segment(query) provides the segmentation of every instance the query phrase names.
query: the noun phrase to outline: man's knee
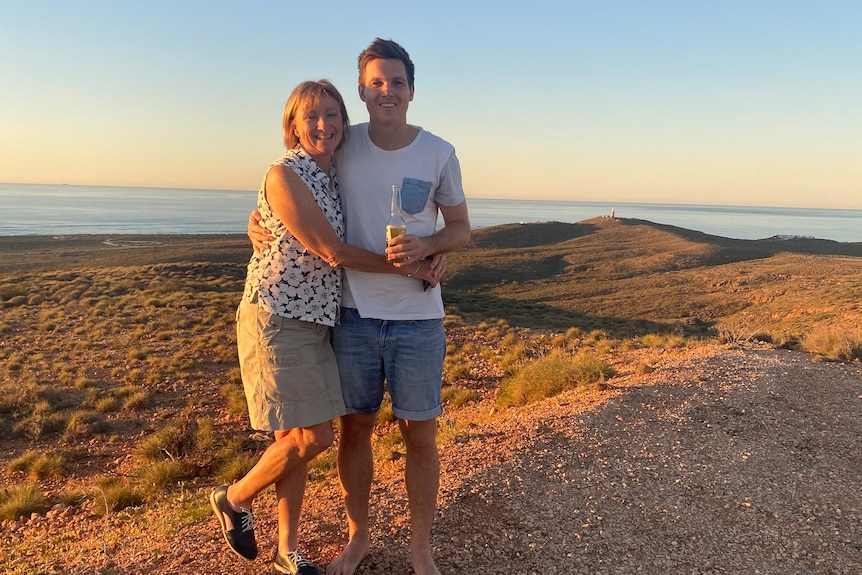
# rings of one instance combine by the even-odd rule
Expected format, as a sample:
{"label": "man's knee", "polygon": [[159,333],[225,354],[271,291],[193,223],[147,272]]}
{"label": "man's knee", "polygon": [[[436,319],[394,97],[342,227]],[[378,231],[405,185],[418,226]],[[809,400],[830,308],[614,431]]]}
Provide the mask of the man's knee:
{"label": "man's knee", "polygon": [[341,441],[349,443],[366,441],[370,439],[376,423],[376,414],[368,414],[359,413],[345,415],[340,418],[341,428]]}
{"label": "man's knee", "polygon": [[436,419],[421,421],[417,421],[399,420],[399,425],[407,448],[416,450],[423,449],[436,449],[436,440],[437,424]]}

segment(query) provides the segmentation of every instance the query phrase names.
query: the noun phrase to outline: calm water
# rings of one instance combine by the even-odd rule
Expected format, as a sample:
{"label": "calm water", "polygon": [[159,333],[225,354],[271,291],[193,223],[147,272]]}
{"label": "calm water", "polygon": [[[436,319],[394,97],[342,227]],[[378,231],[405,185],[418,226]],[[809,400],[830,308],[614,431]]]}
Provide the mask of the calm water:
{"label": "calm water", "polygon": [[[165,233],[197,234],[244,233],[248,214],[256,202],[256,192],[179,189],[8,184],[0,184],[0,235],[142,234]],[[546,221],[576,222],[613,212],[617,217],[642,219],[737,239],[757,239],[779,235],[808,236],[845,242],[862,242],[862,210],[852,210],[627,203],[468,199],[471,221],[475,228],[507,223]]]}

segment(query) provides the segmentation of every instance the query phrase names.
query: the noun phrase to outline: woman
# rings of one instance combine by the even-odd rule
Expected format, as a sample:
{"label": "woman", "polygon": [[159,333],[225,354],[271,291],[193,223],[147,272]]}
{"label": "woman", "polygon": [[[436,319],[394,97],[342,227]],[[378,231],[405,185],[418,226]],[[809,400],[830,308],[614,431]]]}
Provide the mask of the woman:
{"label": "woman", "polygon": [[275,439],[248,474],[230,486],[218,486],[210,496],[211,504],[231,550],[249,561],[257,556],[252,509],[253,499],[270,484],[275,486],[278,504],[278,548],[273,566],[283,573],[310,575],[321,573],[298,549],[298,528],[308,462],[334,442],[332,419],[345,413],[336,363],[329,340],[329,331],[336,321],[340,301],[341,279],[340,267],[401,274],[433,282],[437,281],[427,261],[416,267],[397,268],[386,262],[383,256],[342,243],[344,228],[333,156],[345,139],[349,122],[344,100],[332,84],[325,80],[302,83],[293,90],[284,108],[283,127],[286,154],[268,169],[257,198],[263,224],[276,239],[251,257],[244,293],[236,315],[240,366],[252,427],[274,433]]}

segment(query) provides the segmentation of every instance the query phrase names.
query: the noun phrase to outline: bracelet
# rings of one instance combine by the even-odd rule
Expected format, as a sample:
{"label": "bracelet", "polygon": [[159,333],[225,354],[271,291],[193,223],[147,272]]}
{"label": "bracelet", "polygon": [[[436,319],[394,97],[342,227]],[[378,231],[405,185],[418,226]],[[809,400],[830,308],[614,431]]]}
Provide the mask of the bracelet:
{"label": "bracelet", "polygon": [[411,272],[406,274],[406,277],[410,278],[411,277],[418,272],[421,266],[420,262],[418,260],[416,263],[416,268]]}

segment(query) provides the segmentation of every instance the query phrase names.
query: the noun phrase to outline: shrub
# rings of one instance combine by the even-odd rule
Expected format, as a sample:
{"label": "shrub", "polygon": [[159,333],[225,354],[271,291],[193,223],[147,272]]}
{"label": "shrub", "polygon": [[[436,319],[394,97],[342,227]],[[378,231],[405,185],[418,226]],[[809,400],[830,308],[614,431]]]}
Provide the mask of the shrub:
{"label": "shrub", "polygon": [[94,511],[100,515],[105,515],[111,512],[130,507],[142,505],[144,498],[140,492],[132,487],[125,484],[118,478],[106,477],[100,477],[96,482],[97,487],[94,497]]}
{"label": "shrub", "polygon": [[28,451],[11,461],[7,466],[7,471],[11,473],[22,471],[27,472],[35,459],[39,458],[39,453],[35,451]]}
{"label": "shrub", "polygon": [[502,347],[507,348],[515,345],[520,342],[520,338],[516,331],[509,331],[500,341]]}
{"label": "shrub", "polygon": [[16,520],[21,517],[28,517],[34,513],[43,513],[47,510],[48,506],[47,500],[36,484],[32,483],[26,483],[0,489],[0,520]]}
{"label": "shrub", "polygon": [[2,302],[6,307],[10,307],[19,306],[27,304],[28,300],[27,296],[21,295],[23,296],[14,296],[10,298],[4,302]]}
{"label": "shrub", "polygon": [[337,450],[334,448],[329,448],[308,463],[308,475],[310,480],[321,480],[335,475],[337,471]]}
{"label": "shrub", "polygon": [[197,431],[197,422],[190,422],[184,418],[167,424],[140,441],[134,448],[134,454],[140,459],[147,461],[161,461],[169,458],[174,459],[180,458],[193,453],[195,444],[195,435]]}
{"label": "shrub", "polygon": [[117,402],[115,398],[111,397],[101,397],[96,400],[93,407],[97,411],[101,413],[105,413],[115,411],[117,408]]}
{"label": "shrub", "polygon": [[609,339],[609,335],[607,331],[598,329],[590,331],[585,341],[589,344],[594,344],[600,341]]}
{"label": "shrub", "polygon": [[32,463],[29,469],[29,476],[34,479],[63,478],[67,470],[68,462],[62,454],[54,454],[43,454]]}
{"label": "shrub", "polygon": [[462,442],[466,440],[467,436],[464,431],[469,428],[471,424],[459,423],[455,418],[445,417],[438,418],[438,425],[436,437],[437,446],[442,446],[451,442]]}
{"label": "shrub", "polygon": [[151,496],[156,495],[163,491],[172,489],[177,487],[179,483],[192,477],[191,469],[189,465],[183,461],[179,460],[166,460],[143,466],[138,475],[138,483],[145,494]]}
{"label": "shrub", "polygon": [[220,483],[229,484],[246,475],[257,462],[259,458],[257,456],[244,451],[237,451],[230,454],[223,454],[218,463],[215,473],[216,478]]}
{"label": "shrub", "polygon": [[470,365],[463,356],[458,356],[458,358],[453,358],[450,360],[447,356],[445,363],[445,379],[449,382],[455,382],[461,380],[469,380],[472,378]]}
{"label": "shrub", "polygon": [[148,354],[147,350],[138,348],[133,348],[128,351],[127,356],[130,361],[140,361],[146,359]]}
{"label": "shrub", "polygon": [[523,405],[557,395],[562,392],[580,387],[590,387],[599,385],[614,374],[614,369],[599,360],[591,352],[581,351],[574,358],[558,350],[549,355],[526,365],[519,371],[502,382],[497,399],[498,405]]}
{"label": "shrub", "polygon": [[61,413],[46,413],[41,411],[32,414],[17,422],[13,426],[13,435],[22,435],[34,439],[41,439],[44,435],[57,432],[63,429],[67,423],[67,419],[65,415]]}
{"label": "shrub", "polygon": [[390,398],[387,396],[385,396],[377,415],[377,422],[384,424],[395,422],[397,418],[394,414]]}
{"label": "shrub", "polygon": [[804,337],[802,344],[804,350],[818,355],[824,358],[839,361],[850,361],[862,359],[862,328],[831,325],[819,327],[814,329]]}
{"label": "shrub", "polygon": [[228,373],[228,381],[237,385],[242,386],[241,370],[236,367],[231,369]]}
{"label": "shrub", "polygon": [[647,348],[670,349],[686,348],[687,342],[686,337],[680,334],[671,334],[649,333],[640,337],[640,342],[642,346]]}
{"label": "shrub", "polygon": [[144,409],[149,406],[151,397],[150,393],[144,389],[140,389],[124,399],[122,404],[123,410],[132,411],[139,411]]}
{"label": "shrub", "polygon": [[445,404],[454,408],[462,407],[479,399],[479,397],[476,391],[460,386],[450,385],[442,388],[442,402]]}
{"label": "shrub", "polygon": [[73,384],[72,384],[75,389],[82,390],[95,387],[96,383],[92,380],[86,377],[81,376],[74,380]]}
{"label": "shrub", "polygon": [[862,359],[862,328],[851,328],[834,326],[824,326],[814,330],[805,336],[802,342],[802,346],[804,350],[821,356],[828,359],[844,361],[851,361],[855,359]]}
{"label": "shrub", "polygon": [[228,406],[229,412],[234,415],[245,415],[248,411],[248,406],[242,385],[239,386],[234,383],[228,383],[221,386],[220,391],[221,396],[226,399]]}
{"label": "shrub", "polygon": [[208,453],[212,451],[215,445],[215,434],[213,421],[208,418],[201,418],[196,421],[197,426],[193,434],[193,448],[196,453],[204,452]]}
{"label": "shrub", "polygon": [[28,451],[12,461],[7,465],[7,470],[11,472],[20,471],[26,472],[29,478],[36,480],[51,478],[60,478],[64,476],[68,462],[62,454],[56,454],[40,453],[33,451]]}
{"label": "shrub", "polygon": [[392,461],[399,458],[406,450],[402,435],[396,425],[392,426],[377,437],[373,444],[373,452],[375,459]]}
{"label": "shrub", "polygon": [[60,494],[59,499],[62,504],[66,506],[72,506],[77,505],[81,503],[86,500],[89,496],[86,492],[77,490],[71,490]]}
{"label": "shrub", "polygon": [[723,344],[736,344],[751,341],[759,333],[763,333],[763,330],[758,326],[753,327],[744,319],[730,318],[721,321],[717,329],[719,342]]}
{"label": "shrub", "polygon": [[641,345],[647,348],[661,348],[664,346],[665,338],[664,336],[656,333],[649,333],[640,337]]}
{"label": "shrub", "polygon": [[72,442],[88,438],[102,433],[106,431],[108,426],[107,421],[98,413],[94,411],[77,411],[70,415],[66,425],[63,437],[65,441]]}

